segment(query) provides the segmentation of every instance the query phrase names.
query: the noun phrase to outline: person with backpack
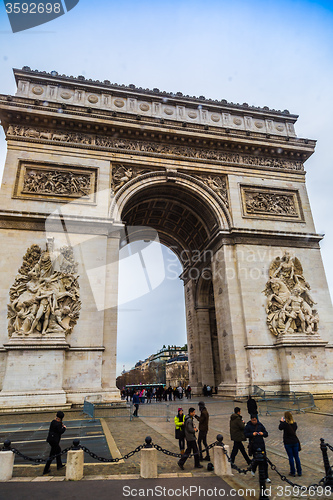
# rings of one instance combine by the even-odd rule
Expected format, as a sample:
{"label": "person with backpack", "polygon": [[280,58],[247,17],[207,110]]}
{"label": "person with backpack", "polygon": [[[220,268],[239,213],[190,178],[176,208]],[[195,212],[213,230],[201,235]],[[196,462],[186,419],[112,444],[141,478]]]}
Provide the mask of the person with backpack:
{"label": "person with backpack", "polygon": [[187,442],[187,447],[185,452],[177,463],[180,469],[184,470],[184,465],[191,453],[193,451],[195,466],[195,468],[204,468],[200,463],[199,457],[199,453],[195,434],[198,430],[194,425],[193,419],[195,415],[195,408],[189,408],[189,412],[186,416],[184,425],[186,442]]}

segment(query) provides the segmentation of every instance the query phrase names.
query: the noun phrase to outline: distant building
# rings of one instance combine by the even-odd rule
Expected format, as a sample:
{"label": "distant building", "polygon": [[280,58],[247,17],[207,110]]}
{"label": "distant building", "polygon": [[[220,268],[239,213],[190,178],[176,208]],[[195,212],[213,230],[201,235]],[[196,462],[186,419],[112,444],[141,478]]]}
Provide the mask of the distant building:
{"label": "distant building", "polygon": [[186,387],[189,383],[189,375],[188,360],[188,356],[183,353],[180,355],[167,361],[165,366],[166,376],[166,386],[178,387],[180,385]]}
{"label": "distant building", "polygon": [[144,360],[139,360],[131,370],[122,372],[121,376],[117,378],[117,385],[119,389],[128,384],[132,384],[143,383],[147,384],[152,383],[161,383],[169,385],[169,384],[166,380],[166,365],[172,361],[178,360],[180,364],[172,365],[174,368],[169,370],[170,374],[174,374],[171,379],[177,378],[177,374],[182,376],[176,384],[179,385],[179,381],[183,380],[188,382],[188,368],[187,343],[183,346],[164,346],[156,353],[151,355]]}

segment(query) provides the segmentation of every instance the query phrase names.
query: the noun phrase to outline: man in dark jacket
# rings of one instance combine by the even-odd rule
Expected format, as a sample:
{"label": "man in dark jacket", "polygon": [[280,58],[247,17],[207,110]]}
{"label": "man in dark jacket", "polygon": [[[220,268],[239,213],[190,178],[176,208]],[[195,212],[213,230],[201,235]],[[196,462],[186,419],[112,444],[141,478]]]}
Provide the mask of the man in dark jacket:
{"label": "man in dark jacket", "polygon": [[62,464],[60,453],[61,453],[61,449],[59,443],[60,443],[61,435],[66,431],[66,427],[62,421],[64,417],[64,413],[62,411],[58,411],[55,419],[51,422],[48,435],[46,441],[50,444],[51,448],[48,461],[46,463],[43,473],[43,475],[50,473],[50,466],[52,462],[54,456],[56,455],[57,469],[59,470],[66,466]]}
{"label": "man in dark jacket", "polygon": [[[208,447],[207,440],[208,427],[209,419],[209,415],[204,402],[200,401],[198,404],[200,412],[200,418],[196,414],[195,417],[199,422],[198,446],[199,450],[199,457],[201,461],[205,460],[210,461],[209,450],[206,448]],[[206,456],[203,460],[202,447],[202,442],[206,450]]]}
{"label": "man in dark jacket", "polygon": [[184,428],[185,432],[185,436],[187,444],[187,448],[181,459],[177,462],[179,467],[184,471],[184,465],[187,459],[190,455],[192,450],[193,452],[194,456],[195,468],[201,468],[204,466],[200,465],[199,453],[196,441],[195,432],[197,432],[197,428],[194,426],[193,419],[195,415],[195,408],[189,408],[189,414],[185,418]]}
{"label": "man in dark jacket", "polygon": [[241,411],[239,407],[235,407],[233,413],[230,418],[230,435],[231,439],[234,443],[233,448],[231,454],[231,463],[234,463],[236,456],[239,450],[242,454],[248,465],[251,463],[251,459],[248,456],[243,445],[242,441],[246,441],[246,438],[244,434],[245,424],[244,420],[243,420],[241,415]]}
{"label": "man in dark jacket", "polygon": [[[264,438],[268,437],[268,433],[262,423],[258,421],[256,415],[251,415],[251,419],[246,425],[244,431],[245,437],[249,439],[249,447],[252,451],[253,456],[259,448],[264,454],[265,477],[267,484],[271,482],[268,476],[268,467],[266,459],[265,446]],[[258,464],[254,464],[252,470],[252,475],[254,475]]]}

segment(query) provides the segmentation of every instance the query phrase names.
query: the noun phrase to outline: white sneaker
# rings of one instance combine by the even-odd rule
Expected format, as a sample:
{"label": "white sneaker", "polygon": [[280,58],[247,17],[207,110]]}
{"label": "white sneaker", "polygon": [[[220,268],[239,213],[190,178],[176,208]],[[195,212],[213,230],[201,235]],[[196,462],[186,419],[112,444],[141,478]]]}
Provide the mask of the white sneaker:
{"label": "white sneaker", "polygon": [[265,481],[267,483],[271,483],[271,481],[268,477]]}
{"label": "white sneaker", "polygon": [[255,472],[251,471],[251,474],[254,478],[255,476]]}

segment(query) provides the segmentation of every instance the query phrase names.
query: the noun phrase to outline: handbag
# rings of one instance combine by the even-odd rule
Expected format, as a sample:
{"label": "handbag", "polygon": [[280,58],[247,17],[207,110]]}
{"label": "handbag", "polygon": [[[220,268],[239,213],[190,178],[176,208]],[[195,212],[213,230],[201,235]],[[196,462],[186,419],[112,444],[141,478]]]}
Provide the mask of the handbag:
{"label": "handbag", "polygon": [[177,428],[175,430],[175,438],[179,440],[180,439],[184,438],[185,437],[185,433],[184,430]]}

